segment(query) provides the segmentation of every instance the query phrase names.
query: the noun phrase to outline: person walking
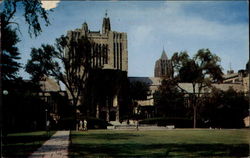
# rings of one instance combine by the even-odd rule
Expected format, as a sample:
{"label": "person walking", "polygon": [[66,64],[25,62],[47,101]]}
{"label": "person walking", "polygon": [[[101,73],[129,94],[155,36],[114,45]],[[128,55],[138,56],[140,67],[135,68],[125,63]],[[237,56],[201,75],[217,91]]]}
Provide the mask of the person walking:
{"label": "person walking", "polygon": [[83,129],[83,122],[84,121],[80,120],[79,125],[79,130],[82,131]]}
{"label": "person walking", "polygon": [[88,120],[84,119],[84,130],[88,131],[87,130],[87,121]]}

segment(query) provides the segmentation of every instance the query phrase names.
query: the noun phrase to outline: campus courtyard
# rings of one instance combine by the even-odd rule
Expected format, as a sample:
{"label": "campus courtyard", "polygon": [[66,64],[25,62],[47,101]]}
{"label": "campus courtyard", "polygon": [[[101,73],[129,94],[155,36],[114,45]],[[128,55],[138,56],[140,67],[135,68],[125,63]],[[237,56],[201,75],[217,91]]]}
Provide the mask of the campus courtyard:
{"label": "campus courtyard", "polygon": [[250,158],[250,77],[249,42],[249,1],[208,1],[204,2],[194,1],[86,1],[40,0],[0,0],[1,32],[0,83],[0,158],[114,158],[118,157],[135,158],[153,158],[157,157],[198,158]]}
{"label": "campus courtyard", "polygon": [[[176,129],[171,130],[138,130],[140,131],[132,130],[99,130],[77,131],[71,131],[69,136],[68,157],[245,157],[249,156],[249,152],[250,136],[249,129]],[[11,142],[4,146],[4,157],[27,157],[30,155],[40,147],[42,140],[32,140],[32,137],[39,138],[44,134],[43,132],[35,133],[31,133],[13,134],[8,136],[8,139],[12,139],[12,143]],[[60,145],[55,146],[46,144],[48,152],[56,152],[60,147]],[[62,137],[57,137],[57,142]],[[14,141],[13,139],[18,140],[20,141]],[[17,151],[19,152],[12,152]]]}

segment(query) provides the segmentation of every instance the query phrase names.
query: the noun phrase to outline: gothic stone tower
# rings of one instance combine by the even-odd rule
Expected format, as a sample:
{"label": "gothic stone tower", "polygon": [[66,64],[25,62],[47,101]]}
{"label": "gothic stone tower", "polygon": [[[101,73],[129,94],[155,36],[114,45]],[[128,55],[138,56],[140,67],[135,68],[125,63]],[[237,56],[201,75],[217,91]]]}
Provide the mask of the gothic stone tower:
{"label": "gothic stone tower", "polygon": [[160,59],[156,61],[155,65],[154,76],[156,77],[171,78],[172,78],[173,72],[171,60],[168,60],[165,50],[163,48],[163,51]]}
{"label": "gothic stone tower", "polygon": [[[91,53],[95,57],[91,59],[91,66],[93,70],[98,69],[98,73],[101,69],[104,71],[108,70],[111,71],[121,71],[127,75],[128,67],[128,61],[127,38],[127,33],[121,32],[112,31],[111,28],[110,20],[106,13],[103,19],[102,32],[98,31],[90,31],[86,22],[81,26],[83,27],[72,31],[67,32],[67,38],[74,38],[76,39],[86,35],[92,43],[91,48]],[[104,116],[102,112],[106,112],[104,120],[109,121],[119,121],[119,94],[115,94],[112,96],[107,96],[108,100],[113,100],[111,101],[106,101],[108,105],[96,105],[96,117]],[[115,117],[110,117],[110,108],[112,112],[116,112]],[[116,118],[112,120],[110,118]],[[108,88],[110,87],[105,87]]]}
{"label": "gothic stone tower", "polygon": [[102,32],[98,31],[90,31],[86,22],[83,24],[81,29],[77,29],[73,31],[69,31],[67,32],[67,36],[71,38],[78,38],[81,36],[88,36],[88,37],[92,42],[93,40],[92,49],[92,54],[93,52],[95,57],[92,62],[91,60],[92,66],[93,68],[97,68],[110,69],[126,71],[127,73],[128,67],[128,61],[127,40],[127,33],[112,31],[109,17],[107,17],[107,13],[106,15],[103,19],[102,30]]}

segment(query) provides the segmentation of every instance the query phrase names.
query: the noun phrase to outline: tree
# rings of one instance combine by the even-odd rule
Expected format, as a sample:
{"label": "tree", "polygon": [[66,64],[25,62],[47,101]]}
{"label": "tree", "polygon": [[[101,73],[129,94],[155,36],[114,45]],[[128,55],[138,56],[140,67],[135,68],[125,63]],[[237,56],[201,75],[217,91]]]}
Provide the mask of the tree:
{"label": "tree", "polygon": [[37,0],[30,1],[28,0],[5,0],[1,3],[3,3],[3,9],[1,13],[0,12],[1,18],[1,28],[3,29],[9,25],[12,24],[19,26],[19,24],[14,21],[12,21],[17,11],[17,7],[20,6],[22,6],[18,8],[24,9],[24,14],[25,20],[28,24],[29,25],[29,29],[28,31],[31,37],[33,33],[36,37],[37,36],[42,32],[42,29],[40,23],[41,23],[40,19],[42,19],[45,21],[45,25],[48,26],[50,23],[48,18],[48,14],[46,10],[42,7],[41,1]]}
{"label": "tree", "polygon": [[181,82],[187,82],[192,84],[192,92],[188,92],[186,91],[189,95],[190,100],[190,104],[193,110],[193,127],[196,128],[197,120],[197,114],[199,106],[200,105],[202,104],[201,101],[202,90],[207,87],[211,87],[211,83],[220,82],[222,81],[222,69],[220,65],[219,66],[220,58],[216,55],[211,53],[209,49],[200,49],[194,56],[192,59],[188,56],[186,52],[180,53],[181,54],[175,53],[172,58],[177,73],[175,76],[176,81]]}
{"label": "tree", "polygon": [[223,105],[222,109],[227,109],[226,111],[222,110],[221,111],[222,114],[218,116],[222,117],[219,119],[222,120],[220,126],[224,126],[226,128],[240,128],[244,127],[244,124],[243,119],[250,114],[249,113],[248,108],[249,110],[249,98],[242,92],[236,92],[233,88],[229,88],[224,94],[222,99],[223,101]]}
{"label": "tree", "polygon": [[6,0],[2,2],[3,8],[4,9],[0,12],[1,20],[1,31],[2,35],[1,39],[2,43],[1,66],[1,73],[3,80],[11,79],[12,80],[17,78],[19,68],[21,68],[21,64],[17,62],[20,58],[20,53],[16,45],[20,40],[18,36],[17,31],[21,32],[20,31],[19,28],[19,24],[12,20],[15,16],[16,12],[23,9],[24,10],[24,14],[25,20],[28,24],[29,28],[28,31],[31,37],[33,35],[38,36],[42,31],[41,25],[40,24],[42,18],[45,22],[45,26],[49,25],[48,14],[44,8],[42,8],[41,1],[36,0],[32,1],[24,0]]}
{"label": "tree", "polygon": [[[88,78],[86,82],[86,86],[84,92],[81,102],[81,109],[85,109],[83,115],[88,117],[90,116],[103,119],[107,121],[114,120],[116,120],[118,117],[117,113],[115,113],[112,110],[113,107],[116,106],[116,110],[120,111],[119,112],[119,119],[121,115],[126,115],[128,111],[127,106],[128,97],[126,91],[127,93],[128,84],[127,73],[123,71],[119,70],[105,69],[101,69],[97,68],[99,69],[92,69],[89,74]],[[102,113],[102,109],[107,109],[106,114],[110,112],[110,115],[106,115]],[[116,105],[119,105],[119,107],[117,106]]]}
{"label": "tree", "polygon": [[[1,111],[0,118],[0,127],[1,125],[0,133],[1,137],[2,135],[3,117],[2,111],[4,110],[2,103],[2,88],[6,89],[7,85],[6,82],[9,80],[16,80],[18,77],[18,71],[21,66],[18,62],[20,58],[20,53],[16,45],[21,40],[18,38],[17,31],[20,32],[19,28],[19,24],[13,21],[14,16],[17,10],[17,6],[23,6],[18,8],[24,8],[24,15],[25,19],[29,26],[29,33],[31,37],[33,33],[36,36],[40,34],[42,30],[40,24],[40,18],[45,20],[45,25],[49,25],[49,19],[48,21],[47,13],[44,8],[41,7],[41,1],[35,0],[31,1],[27,0],[6,0],[1,3],[3,7],[0,13],[0,18],[1,40],[2,44],[0,48],[0,78],[3,79],[4,84],[0,83],[0,113]],[[15,24],[18,27],[14,27]],[[2,141],[2,136],[1,140]]]}
{"label": "tree", "polygon": [[[4,82],[5,84],[5,88],[8,92],[8,94],[3,96],[2,100],[4,105],[6,105],[7,106],[3,106],[3,113],[4,121],[3,119],[4,125],[3,131],[5,135],[8,133],[12,132],[16,132],[34,130],[40,130],[44,129],[45,122],[43,121],[45,120],[44,109],[45,102],[37,95],[37,87],[33,83],[29,82],[25,82],[20,79],[18,79],[14,81],[12,80],[8,80]],[[36,129],[32,127],[32,126],[35,121],[37,125]]]}
{"label": "tree", "polygon": [[64,84],[68,91],[72,99],[72,104],[75,108],[79,103],[80,99],[82,96],[82,92],[86,85],[86,80],[88,77],[89,71],[91,67],[90,63],[92,58],[91,53],[91,41],[89,41],[88,37],[84,36],[76,39],[62,36],[56,40],[55,46],[49,45],[42,45],[41,48],[33,48],[31,52],[31,59],[27,61],[26,67],[26,71],[32,75],[32,80],[39,80],[45,76],[49,76],[54,78]]}
{"label": "tree", "polygon": [[22,66],[16,61],[20,59],[19,53],[20,54],[16,44],[20,41],[17,35],[16,29],[12,29],[11,26],[6,26],[8,27],[3,28],[2,37],[3,41],[2,39],[2,65],[1,63],[2,69],[2,78],[4,81],[7,80],[13,80],[17,78],[19,76],[17,75],[19,68]]}
{"label": "tree", "polygon": [[158,91],[154,94],[155,104],[159,116],[170,117],[183,117],[185,114],[186,108],[185,110],[184,103],[184,95],[176,85],[172,79],[163,79]]}
{"label": "tree", "polygon": [[177,76],[180,69],[182,67],[190,60],[188,53],[185,51],[183,52],[179,52],[181,53],[175,52],[173,55],[171,59],[172,63],[172,69],[174,70],[173,73],[175,74],[171,75],[175,77],[175,80],[176,78],[177,80],[176,76],[177,77],[179,76]]}
{"label": "tree", "polygon": [[[133,113],[134,108],[138,106],[138,105],[137,101],[140,100],[147,100],[150,92],[149,86],[146,82],[140,81],[131,81],[133,82],[129,82],[128,88],[129,102],[129,110],[128,117],[129,117],[134,114]],[[134,116],[137,117],[139,116]]]}
{"label": "tree", "polygon": [[247,96],[240,92],[236,92],[234,89],[230,88],[226,91],[224,91],[214,88],[212,88],[212,90],[209,96],[203,97],[204,101],[203,105],[201,109],[201,116],[205,122],[208,122],[210,127],[225,128],[240,128],[244,127],[243,119],[248,115],[248,105],[249,105]]}
{"label": "tree", "polygon": [[129,90],[130,98],[133,100],[143,100],[147,99],[147,97],[149,93],[150,89],[149,91],[149,85],[147,83],[139,81],[134,81],[136,82],[130,82],[129,86]]}

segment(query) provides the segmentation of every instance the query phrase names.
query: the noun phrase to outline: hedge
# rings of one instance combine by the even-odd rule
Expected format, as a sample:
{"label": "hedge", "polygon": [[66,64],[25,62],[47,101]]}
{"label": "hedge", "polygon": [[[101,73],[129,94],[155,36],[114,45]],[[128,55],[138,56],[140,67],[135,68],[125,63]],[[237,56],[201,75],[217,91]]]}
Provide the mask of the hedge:
{"label": "hedge", "polygon": [[177,128],[191,128],[192,126],[192,120],[188,118],[169,117],[161,117],[157,118],[152,118],[146,119],[139,121],[139,124],[145,124],[161,126],[173,125]]}

